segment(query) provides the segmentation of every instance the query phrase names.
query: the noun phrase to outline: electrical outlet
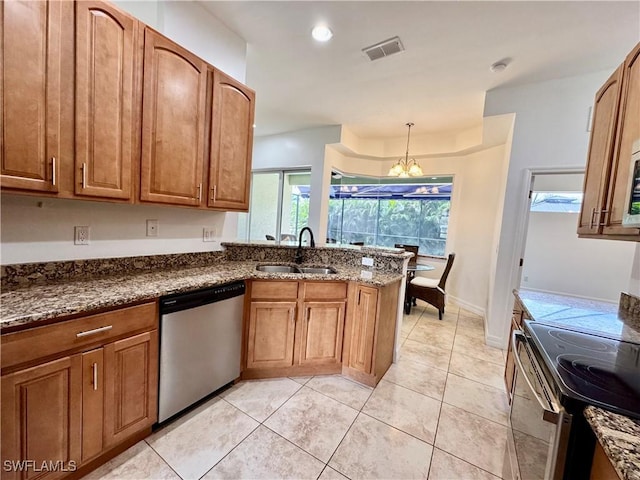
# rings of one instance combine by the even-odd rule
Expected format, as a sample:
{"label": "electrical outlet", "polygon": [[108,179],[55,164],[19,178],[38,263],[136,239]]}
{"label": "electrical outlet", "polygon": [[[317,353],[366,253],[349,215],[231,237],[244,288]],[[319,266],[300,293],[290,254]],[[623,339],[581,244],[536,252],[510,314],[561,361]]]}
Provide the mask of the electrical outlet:
{"label": "electrical outlet", "polygon": [[203,227],[203,242],[214,242],[217,236],[217,229],[213,227]]}
{"label": "electrical outlet", "polygon": [[74,245],[89,245],[89,226],[74,226]]}
{"label": "electrical outlet", "polygon": [[362,265],[366,266],[373,267],[374,263],[374,262],[373,258],[369,257],[362,257]]}
{"label": "electrical outlet", "polygon": [[146,222],[146,236],[149,237],[157,237],[158,235],[159,223],[157,219],[147,219]]}

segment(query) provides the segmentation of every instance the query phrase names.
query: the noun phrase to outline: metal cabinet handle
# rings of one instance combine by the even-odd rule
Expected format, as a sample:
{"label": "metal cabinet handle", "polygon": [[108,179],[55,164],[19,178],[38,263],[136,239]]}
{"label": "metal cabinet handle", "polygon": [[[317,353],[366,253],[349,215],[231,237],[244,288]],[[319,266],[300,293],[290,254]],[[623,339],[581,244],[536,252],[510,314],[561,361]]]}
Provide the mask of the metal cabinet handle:
{"label": "metal cabinet handle", "polygon": [[197,188],[197,196],[198,202],[201,202],[202,192],[202,183],[200,183]]}
{"label": "metal cabinet handle", "polygon": [[108,326],[103,326],[92,330],[80,332],[76,334],[77,339],[78,338],[85,337],[87,336],[96,334],[107,331],[113,328],[112,325],[106,325]]}
{"label": "metal cabinet handle", "polygon": [[81,168],[82,170],[82,188],[85,189],[86,189],[86,163],[83,163]]}
{"label": "metal cabinet handle", "polygon": [[524,378],[531,392],[539,403],[543,410],[543,419],[551,423],[557,424],[559,416],[559,411],[551,410],[547,407],[550,406],[553,408],[552,404],[547,405],[539,395],[525,371],[524,366],[518,354],[518,344],[522,342],[526,342],[526,337],[522,331],[514,329],[511,341],[512,341],[512,346],[513,356],[519,370],[522,378]]}
{"label": "metal cabinet handle", "polygon": [[216,187],[215,185],[211,187],[211,195],[210,200],[213,202],[217,201],[216,200]]}
{"label": "metal cabinet handle", "polygon": [[611,210],[605,209],[600,212],[600,213],[605,215],[604,216],[601,222],[599,222],[599,226],[606,226],[608,225],[608,221],[607,220]]}
{"label": "metal cabinet handle", "polygon": [[54,187],[56,184],[56,158],[57,157],[53,156],[51,161],[52,167],[52,171],[51,182]]}
{"label": "metal cabinet handle", "polygon": [[590,229],[594,227],[594,218],[596,214],[596,210],[597,209],[593,208],[592,209],[589,226]]}
{"label": "metal cabinet handle", "polygon": [[98,364],[94,362],[92,365],[93,381],[93,390],[97,390],[98,388]]}

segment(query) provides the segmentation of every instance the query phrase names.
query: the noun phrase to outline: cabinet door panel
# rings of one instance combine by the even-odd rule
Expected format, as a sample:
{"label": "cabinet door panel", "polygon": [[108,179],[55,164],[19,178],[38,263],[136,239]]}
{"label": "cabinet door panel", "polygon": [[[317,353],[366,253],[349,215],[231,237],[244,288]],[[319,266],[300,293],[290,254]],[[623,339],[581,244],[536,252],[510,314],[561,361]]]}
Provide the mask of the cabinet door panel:
{"label": "cabinet door panel", "polygon": [[99,348],[82,354],[82,461],[84,462],[94,457],[103,451],[103,422],[104,388],[103,348]]}
{"label": "cabinet door panel", "polygon": [[206,64],[196,56],[149,29],[145,29],[142,150],[141,169],[141,200],[173,204],[200,205],[202,192],[206,87]]}
{"label": "cabinet door panel", "polygon": [[[81,445],[81,408],[82,404],[81,369],[81,359],[78,354],[24,370],[2,377],[2,460],[33,460],[38,467],[44,462],[64,462],[59,466],[72,469],[71,461],[79,465]],[[64,471],[38,472],[31,469],[20,473],[3,471],[3,479],[26,478],[59,478],[65,475]]]}
{"label": "cabinet door panel", "polygon": [[345,302],[304,302],[303,307],[303,317],[301,325],[300,364],[308,365],[334,363],[341,363],[342,350]]}
{"label": "cabinet door panel", "polygon": [[248,335],[247,368],[285,367],[293,365],[294,340],[295,336],[295,319],[297,302],[251,302]]}
{"label": "cabinet door panel", "polygon": [[0,91],[2,110],[0,117],[2,134],[1,157],[1,179],[3,187],[49,192],[58,192],[60,150],[61,106],[61,44],[62,2],[40,2],[15,0],[0,3],[0,21],[2,25],[2,87]]}
{"label": "cabinet door panel", "polygon": [[603,229],[600,225],[602,218],[601,212],[605,207],[606,198],[608,191],[608,179],[610,175],[614,144],[615,128],[620,98],[622,75],[622,68],[618,68],[596,94],[588,158],[588,167],[585,174],[584,195],[579,219],[578,234],[598,234]]}
{"label": "cabinet door panel", "polygon": [[158,344],[157,329],[119,341],[105,345],[104,349],[105,361],[105,441],[107,445],[112,445],[153,424],[157,421]]}
{"label": "cabinet door panel", "polygon": [[124,199],[131,198],[131,180],[133,163],[137,157],[134,152],[135,138],[134,104],[135,42],[137,35],[138,22],[105,3],[96,1],[76,2],[76,100],[75,111],[76,127],[75,194]]}
{"label": "cabinet door panel", "polygon": [[618,120],[618,127],[616,148],[610,185],[610,200],[607,226],[603,229],[605,234],[630,235],[640,236],[640,229],[634,228],[622,228],[622,222],[623,214],[627,207],[626,201],[630,180],[630,167],[633,142],[640,138],[640,44],[638,44],[628,56],[624,65],[623,91]]}
{"label": "cabinet door panel", "polygon": [[352,368],[359,370],[365,373],[371,373],[373,365],[373,353],[377,307],[377,300],[378,290],[372,287],[358,286],[356,292],[355,298],[356,304],[353,314],[351,329],[351,333],[348,365]]}
{"label": "cabinet door panel", "polygon": [[215,70],[213,84],[212,130],[210,151],[209,188],[208,205],[211,207],[248,210],[249,189],[253,135],[253,123],[255,103],[255,95],[253,91],[219,71]]}

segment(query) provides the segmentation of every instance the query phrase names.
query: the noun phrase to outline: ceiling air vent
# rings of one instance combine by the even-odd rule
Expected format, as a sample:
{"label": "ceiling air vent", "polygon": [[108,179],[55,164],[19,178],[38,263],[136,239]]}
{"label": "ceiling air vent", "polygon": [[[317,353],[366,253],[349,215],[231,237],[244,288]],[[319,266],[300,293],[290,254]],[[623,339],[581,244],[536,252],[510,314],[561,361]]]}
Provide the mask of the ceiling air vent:
{"label": "ceiling air vent", "polygon": [[372,61],[392,55],[402,52],[404,48],[400,39],[397,36],[364,48],[362,50],[369,58]]}

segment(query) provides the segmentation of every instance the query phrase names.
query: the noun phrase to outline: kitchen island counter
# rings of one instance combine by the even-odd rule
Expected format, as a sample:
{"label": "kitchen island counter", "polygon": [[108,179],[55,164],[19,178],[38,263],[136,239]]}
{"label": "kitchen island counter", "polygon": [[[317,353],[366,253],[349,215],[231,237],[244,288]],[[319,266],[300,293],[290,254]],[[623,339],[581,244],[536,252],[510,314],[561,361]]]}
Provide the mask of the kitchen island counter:
{"label": "kitchen island counter", "polygon": [[636,420],[589,405],[584,411],[584,415],[595,434],[604,451],[621,479],[626,480],[640,480],[640,421]]}
{"label": "kitchen island counter", "polygon": [[[10,277],[10,281],[5,282],[0,297],[0,329],[3,333],[45,324],[94,311],[155,299],[161,296],[211,287],[238,280],[269,279],[336,281],[355,281],[379,287],[396,282],[402,278],[402,264],[410,255],[403,252],[394,254],[382,253],[395,264],[391,267],[369,270],[356,265],[359,255],[354,252],[358,258],[352,260],[348,258],[339,263],[332,257],[311,258],[303,265],[320,265],[320,260],[328,262],[338,271],[334,274],[309,274],[271,273],[256,271],[256,265],[277,261],[282,263],[282,258],[270,258],[268,253],[261,252],[260,258],[241,259],[236,248],[230,245],[233,256],[229,258],[228,253],[220,252],[149,257],[132,257],[128,259],[110,259],[80,262],[53,262],[32,267],[28,264],[5,267],[5,277]],[[317,249],[317,254],[322,255],[322,249]]]}

